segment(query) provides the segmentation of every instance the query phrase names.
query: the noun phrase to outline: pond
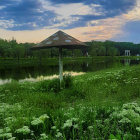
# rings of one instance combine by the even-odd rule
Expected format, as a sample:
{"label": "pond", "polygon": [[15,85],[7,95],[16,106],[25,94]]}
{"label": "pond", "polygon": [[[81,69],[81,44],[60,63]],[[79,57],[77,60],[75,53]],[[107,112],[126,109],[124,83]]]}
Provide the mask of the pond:
{"label": "pond", "polygon": [[[42,61],[34,60],[36,61],[23,60],[19,62],[18,60],[17,62],[14,60],[2,60],[4,61],[0,63],[0,85],[3,84],[11,82],[13,80],[23,81],[25,79],[29,79],[33,80],[38,78],[39,77],[44,77],[49,76],[58,75],[58,68],[59,70],[58,64],[58,60],[56,59],[50,59],[48,60],[40,60]],[[81,58],[71,58],[64,60],[64,71],[71,72],[92,72],[104,69],[118,67],[128,65],[133,65],[140,64],[140,60],[138,59],[133,60],[129,59],[117,59],[107,58],[103,57],[105,58]]]}

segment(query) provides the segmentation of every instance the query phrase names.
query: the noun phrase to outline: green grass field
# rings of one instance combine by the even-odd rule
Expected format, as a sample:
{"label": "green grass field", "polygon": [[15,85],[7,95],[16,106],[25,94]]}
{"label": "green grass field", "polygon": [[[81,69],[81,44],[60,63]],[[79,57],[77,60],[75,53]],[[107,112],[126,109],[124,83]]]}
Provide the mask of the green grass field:
{"label": "green grass field", "polygon": [[83,75],[74,77],[69,76],[65,76],[65,78],[61,88],[60,87],[58,79],[48,81],[44,81],[33,83],[26,82],[24,83],[20,83],[13,81],[12,83],[0,86],[0,140],[15,140],[29,139],[38,140],[55,140],[59,139],[66,140],[79,140],[108,139],[131,140],[138,140],[140,137],[140,65],[137,66],[116,68],[112,69],[108,69],[90,73],[87,73]]}

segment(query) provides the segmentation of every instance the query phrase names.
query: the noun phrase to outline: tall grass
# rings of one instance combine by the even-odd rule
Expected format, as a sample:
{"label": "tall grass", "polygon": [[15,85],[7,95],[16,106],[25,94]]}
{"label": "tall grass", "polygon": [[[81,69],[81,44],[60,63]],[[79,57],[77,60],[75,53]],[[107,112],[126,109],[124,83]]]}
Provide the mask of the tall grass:
{"label": "tall grass", "polygon": [[[0,139],[7,139],[12,137],[18,139],[75,139],[87,140],[94,139],[132,139],[137,140],[140,136],[140,90],[140,66],[135,66],[131,67],[127,67],[114,69],[110,69],[96,72],[92,73],[88,73],[84,75],[75,77],[74,78],[68,75],[64,77],[63,86],[60,88],[59,80],[57,79],[32,83],[27,82],[23,83],[19,83],[15,81],[11,83],[0,86]],[[134,103],[127,103],[132,102]]]}

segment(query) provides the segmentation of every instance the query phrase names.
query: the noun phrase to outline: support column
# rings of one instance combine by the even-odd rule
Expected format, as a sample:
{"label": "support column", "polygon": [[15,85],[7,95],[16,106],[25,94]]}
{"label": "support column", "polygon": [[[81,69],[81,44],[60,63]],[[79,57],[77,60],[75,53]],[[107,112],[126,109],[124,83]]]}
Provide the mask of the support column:
{"label": "support column", "polygon": [[59,48],[59,74],[60,84],[62,82],[63,78],[63,66],[62,53],[62,48]]}

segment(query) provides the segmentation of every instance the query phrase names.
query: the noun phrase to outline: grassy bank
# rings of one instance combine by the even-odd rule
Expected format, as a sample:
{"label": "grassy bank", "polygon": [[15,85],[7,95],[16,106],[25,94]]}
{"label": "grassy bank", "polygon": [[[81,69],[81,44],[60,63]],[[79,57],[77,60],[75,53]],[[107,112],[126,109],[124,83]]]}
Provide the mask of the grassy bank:
{"label": "grassy bank", "polygon": [[20,83],[13,81],[12,83],[0,86],[0,139],[7,139],[11,137],[21,140],[24,139],[37,139],[43,140],[47,139],[51,140],[60,139],[79,139],[83,140],[98,139],[123,139],[127,140],[131,139],[136,140],[140,137],[140,85],[140,66],[139,66],[117,68],[104,70],[92,73],[88,73],[84,75],[72,78],[69,76],[65,77],[61,90],[59,84],[58,79],[50,81],[43,81],[35,83]]}

